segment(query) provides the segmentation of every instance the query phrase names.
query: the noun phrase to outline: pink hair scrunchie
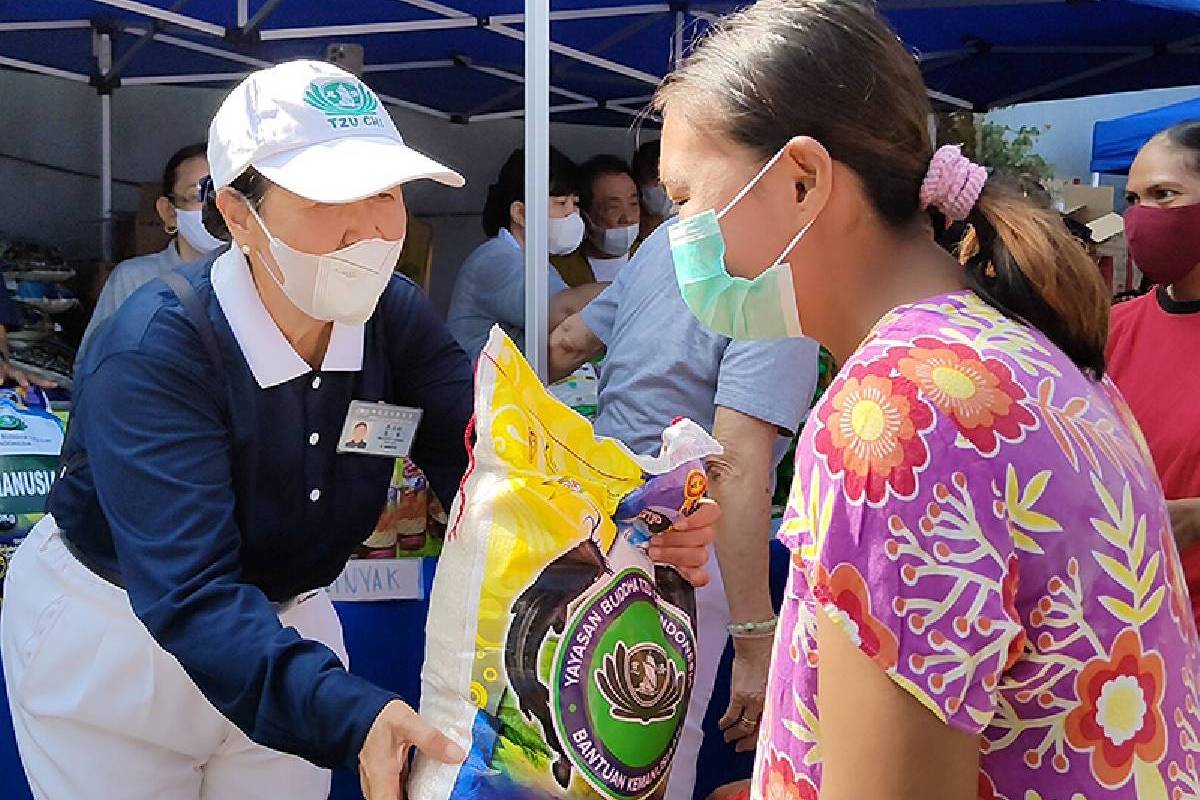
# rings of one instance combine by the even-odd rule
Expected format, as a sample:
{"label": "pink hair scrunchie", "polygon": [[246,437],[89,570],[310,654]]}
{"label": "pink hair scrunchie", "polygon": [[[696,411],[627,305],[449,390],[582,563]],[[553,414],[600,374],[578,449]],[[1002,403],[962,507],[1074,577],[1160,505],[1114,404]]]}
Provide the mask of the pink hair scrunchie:
{"label": "pink hair scrunchie", "polygon": [[978,201],[988,177],[986,168],[974,163],[961,153],[961,145],[944,145],[937,150],[931,160],[920,190],[920,202],[923,209],[933,207],[942,212],[950,221],[964,221]]}

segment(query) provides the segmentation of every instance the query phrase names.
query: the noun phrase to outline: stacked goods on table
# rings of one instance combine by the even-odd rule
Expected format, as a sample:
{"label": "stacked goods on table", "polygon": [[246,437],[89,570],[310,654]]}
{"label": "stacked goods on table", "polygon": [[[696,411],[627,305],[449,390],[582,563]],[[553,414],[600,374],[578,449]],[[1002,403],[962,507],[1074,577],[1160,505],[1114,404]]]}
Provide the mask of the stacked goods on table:
{"label": "stacked goods on table", "polygon": [[5,279],[3,290],[12,290],[21,312],[20,330],[9,333],[10,356],[15,365],[33,377],[44,379],[66,388],[71,386],[76,350],[57,335],[62,329],[53,319],[80,306],[75,294],[63,284],[76,275],[56,248],[28,242],[14,241],[0,241],[0,271]]}
{"label": "stacked goods on table", "polygon": [[427,478],[417,465],[408,458],[396,459],[395,467],[384,507],[374,532],[355,552],[356,558],[407,558],[436,556],[440,551],[447,521],[446,514],[436,496],[430,489]]}
{"label": "stacked goods on table", "polygon": [[658,459],[638,459],[617,441],[597,439],[588,421],[559,402],[545,389],[510,340],[497,327],[481,356],[476,385],[476,440],[471,467],[454,504],[431,599],[422,692],[421,715],[469,751],[465,764],[448,767],[419,756],[407,789],[410,800],[588,799],[631,800],[662,797],[695,676],[694,592],[673,568],[653,564],[646,551],[648,541],[697,508],[708,486],[702,461],[721,448],[696,424],[683,419],[664,432],[664,452]]}

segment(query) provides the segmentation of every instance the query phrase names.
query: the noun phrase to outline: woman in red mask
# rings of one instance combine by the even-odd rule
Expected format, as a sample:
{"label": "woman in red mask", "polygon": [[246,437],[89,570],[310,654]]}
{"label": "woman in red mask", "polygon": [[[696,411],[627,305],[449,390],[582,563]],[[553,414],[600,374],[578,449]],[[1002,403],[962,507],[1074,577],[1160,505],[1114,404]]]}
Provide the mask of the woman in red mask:
{"label": "woman in red mask", "polygon": [[1113,308],[1108,349],[1108,371],[1128,401],[1146,437],[1169,505],[1175,536],[1182,556],[1195,612],[1200,618],[1200,487],[1200,373],[1195,359],[1200,351],[1200,121],[1188,121],[1158,134],[1138,153],[1129,174],[1125,223],[1131,259],[1155,286],[1151,293]]}

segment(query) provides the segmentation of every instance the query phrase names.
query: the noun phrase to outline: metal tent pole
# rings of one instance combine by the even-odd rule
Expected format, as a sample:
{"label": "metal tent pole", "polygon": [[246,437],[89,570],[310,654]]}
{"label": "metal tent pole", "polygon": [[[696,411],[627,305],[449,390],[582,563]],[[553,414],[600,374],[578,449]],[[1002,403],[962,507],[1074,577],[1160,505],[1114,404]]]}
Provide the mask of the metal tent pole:
{"label": "metal tent pole", "polygon": [[548,259],[549,153],[549,69],[550,37],[549,22],[550,0],[525,0],[525,164],[525,258],[526,280],[525,339],[526,356],[539,378],[546,382],[548,374],[547,344],[548,308]]}
{"label": "metal tent pole", "polygon": [[113,258],[112,180],[111,94],[103,94],[101,98],[101,174],[100,178],[101,188],[101,245],[102,259],[108,264]]}
{"label": "metal tent pole", "polygon": [[[112,129],[111,88],[102,88],[100,96],[101,112],[101,167],[100,171],[101,207],[101,249],[102,259],[106,262],[111,262],[113,258],[112,177]],[[99,74],[102,80],[109,74],[112,66],[112,44],[111,35],[107,33],[99,33],[96,40],[96,55]]]}
{"label": "metal tent pole", "polygon": [[679,69],[682,64],[684,54],[685,14],[682,10],[675,13],[675,26],[673,48],[673,58],[672,69]]}

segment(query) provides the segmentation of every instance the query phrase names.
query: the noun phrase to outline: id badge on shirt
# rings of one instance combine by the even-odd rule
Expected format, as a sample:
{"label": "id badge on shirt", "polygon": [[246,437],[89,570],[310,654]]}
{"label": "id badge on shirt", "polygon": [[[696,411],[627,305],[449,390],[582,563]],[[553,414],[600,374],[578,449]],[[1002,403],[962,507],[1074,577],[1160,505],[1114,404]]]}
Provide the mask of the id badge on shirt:
{"label": "id badge on shirt", "polygon": [[420,409],[357,400],[351,402],[344,424],[336,453],[362,454],[394,458],[408,457],[423,413]]}

